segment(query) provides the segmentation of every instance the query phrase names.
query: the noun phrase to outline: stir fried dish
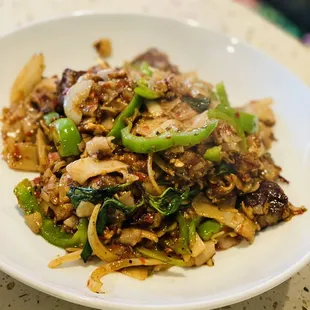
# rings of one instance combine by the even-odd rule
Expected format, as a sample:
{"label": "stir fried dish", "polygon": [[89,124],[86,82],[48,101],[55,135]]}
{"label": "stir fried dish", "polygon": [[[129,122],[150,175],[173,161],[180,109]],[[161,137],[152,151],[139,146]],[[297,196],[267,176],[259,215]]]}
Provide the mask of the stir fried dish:
{"label": "stir fried dish", "polygon": [[[39,172],[34,180],[25,179],[15,186],[14,192],[30,229],[53,245],[65,249],[67,254],[51,261],[49,267],[54,268],[71,261],[80,260],[82,264],[90,260],[103,262],[91,275],[86,285],[94,292],[101,292],[101,277],[114,271],[142,280],[155,273],[175,266],[184,267],[213,266],[215,252],[235,246],[245,239],[250,245],[259,231],[303,213],[306,209],[293,206],[278,183],[288,182],[281,176],[281,168],[274,163],[269,151],[274,140],[273,129],[275,118],[271,109],[272,99],[254,100],[239,108],[232,108],[223,83],[213,85],[201,79],[194,73],[181,73],[177,66],[170,63],[168,56],[152,47],[144,53],[118,67],[111,67],[105,59],[87,70],[65,69],[61,76],[44,77],[44,58],[42,54],[34,55],[21,71],[12,88],[9,107],[3,110],[2,136],[4,143],[3,157],[11,169]],[[112,46],[106,41],[95,43],[101,54],[110,54]]]}

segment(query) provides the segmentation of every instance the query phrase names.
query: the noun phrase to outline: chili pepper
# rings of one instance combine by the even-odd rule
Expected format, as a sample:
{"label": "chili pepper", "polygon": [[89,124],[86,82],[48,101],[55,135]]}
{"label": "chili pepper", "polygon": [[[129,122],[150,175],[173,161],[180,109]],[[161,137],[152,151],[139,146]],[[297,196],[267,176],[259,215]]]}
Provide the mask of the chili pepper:
{"label": "chili pepper", "polygon": [[79,222],[77,231],[73,235],[60,230],[60,227],[55,225],[51,219],[45,219],[42,224],[40,233],[43,238],[50,243],[58,247],[64,248],[75,247],[82,247],[85,243],[87,239],[88,219],[84,218]]}
{"label": "chili pepper", "polygon": [[250,134],[255,133],[258,131],[258,117],[255,115],[240,111],[239,114],[240,123],[244,131],[245,132]]}
{"label": "chili pepper", "polygon": [[225,88],[224,83],[218,83],[216,87],[217,94],[221,103],[214,109],[209,111],[207,115],[211,118],[221,119],[229,123],[234,128],[241,139],[242,147],[245,150],[247,147],[245,132],[250,134],[257,132],[258,128],[258,120],[256,116],[243,112],[234,110],[236,109],[231,108]]}
{"label": "chili pepper", "polygon": [[45,214],[41,210],[37,200],[34,195],[34,190],[31,183],[28,179],[25,179],[15,186],[14,193],[17,198],[20,207],[24,210],[25,214],[31,214],[35,212],[39,212],[41,214],[43,222],[40,228],[40,235],[50,243],[56,246],[64,248],[73,247],[78,247],[83,246],[87,239],[88,219],[81,219],[78,226],[78,230],[73,235],[62,231],[60,227],[54,224],[54,223],[51,219],[47,218]]}
{"label": "chili pepper", "polygon": [[145,62],[142,62],[140,66],[140,70],[144,75],[152,77],[151,76],[153,75],[153,71],[152,71],[150,66],[147,62],[143,61]]}
{"label": "chili pepper", "polygon": [[134,89],[134,92],[144,98],[149,99],[156,99],[162,96],[161,95],[161,94],[149,88],[145,80],[144,79],[140,79],[137,83],[138,86]]}
{"label": "chili pepper", "polygon": [[79,132],[76,126],[72,120],[67,118],[61,118],[51,123],[52,132],[52,136],[56,147],[60,155],[60,156],[64,157],[78,155],[80,154],[80,149],[79,151],[78,145],[81,141],[81,137]]}
{"label": "chili pepper", "polygon": [[208,220],[201,224],[200,224],[197,231],[199,235],[204,241],[208,241],[212,236],[214,234],[220,231],[222,227],[222,225],[216,221],[214,220]]}
{"label": "chili pepper", "polygon": [[139,109],[142,103],[142,99],[139,95],[135,94],[132,99],[128,105],[118,116],[115,120],[114,123],[113,127],[111,130],[108,134],[108,136],[114,136],[116,140],[119,140],[121,136],[121,130],[126,126],[125,121],[128,118],[134,115],[136,109]]}
{"label": "chili pepper", "polygon": [[177,219],[179,227],[179,238],[180,242],[182,245],[182,250],[183,250],[187,252],[187,250],[190,254],[189,250],[188,245],[189,247],[189,230],[187,221],[184,216],[180,213],[179,213],[177,217]]}
{"label": "chili pepper", "polygon": [[213,162],[217,162],[221,161],[222,156],[221,152],[222,148],[221,146],[214,146],[214,147],[207,149],[204,155],[204,158]]}
{"label": "chili pepper", "polygon": [[246,142],[246,139],[244,131],[240,121],[239,114],[236,115],[237,112],[233,109],[223,105],[221,104],[212,110],[209,110],[208,113],[209,118],[212,118],[224,120],[236,130],[237,134],[241,139],[241,140],[242,147],[245,151],[247,146]]}
{"label": "chili pepper", "polygon": [[121,132],[122,140],[122,144],[128,149],[136,153],[151,153],[161,151],[169,148],[175,146],[193,146],[199,143],[210,136],[210,135],[216,127],[218,122],[217,120],[212,120],[204,127],[196,129],[190,131],[176,132],[170,132],[159,135],[155,137],[144,137],[136,136],[130,133],[130,127],[123,128]]}
{"label": "chili pepper", "polygon": [[39,205],[35,196],[33,187],[31,183],[28,179],[24,179],[24,180],[17,184],[17,185],[14,189],[14,193],[17,198],[19,206],[22,208],[25,214],[31,214],[35,212],[37,212],[41,213],[41,211]]}
{"label": "chili pepper", "polygon": [[220,101],[222,105],[227,106],[225,107],[230,107],[230,102],[229,104],[228,98],[225,87],[224,83],[221,82],[216,85],[216,91]]}
{"label": "chili pepper", "polygon": [[48,113],[43,116],[44,121],[48,127],[50,125],[56,120],[59,119],[59,114],[56,112],[51,112],[49,113]]}

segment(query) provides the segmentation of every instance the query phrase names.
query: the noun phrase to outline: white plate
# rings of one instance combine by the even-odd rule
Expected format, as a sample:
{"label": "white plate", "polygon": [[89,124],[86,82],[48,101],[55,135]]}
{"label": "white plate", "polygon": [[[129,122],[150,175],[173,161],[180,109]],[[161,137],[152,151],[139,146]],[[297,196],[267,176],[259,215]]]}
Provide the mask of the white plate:
{"label": "white plate", "polygon": [[[275,101],[274,107],[277,117],[276,136],[280,141],[274,145],[272,153],[278,164],[284,168],[283,174],[291,183],[285,189],[292,202],[298,206],[303,204],[309,207],[310,137],[310,90],[284,68],[260,53],[232,39],[202,29],[166,19],[133,15],[94,15],[64,18],[34,25],[11,34],[0,39],[0,97],[2,107],[8,104],[9,90],[16,75],[23,65],[34,52],[42,52],[46,55],[47,74],[61,73],[64,68],[83,69],[95,63],[96,56],[91,43],[102,36],[111,38],[113,42],[113,64],[120,64],[152,45],[166,51],[170,56],[172,61],[180,66],[181,70],[197,70],[201,77],[212,82],[225,81],[231,100],[234,104],[242,104],[254,98],[273,97]],[[117,274],[107,276],[104,280],[106,295],[92,294],[86,287],[86,281],[94,266],[78,264],[67,268],[52,270],[47,267],[48,261],[62,251],[50,245],[29,230],[16,206],[16,201],[12,192],[14,185],[26,175],[9,170],[1,160],[0,189],[0,268],[19,280],[49,294],[80,304],[103,309],[184,309],[213,308],[237,302],[261,293],[279,284],[290,277],[308,262],[310,257],[310,212],[295,218],[291,221],[260,233],[252,246],[244,245],[216,254],[214,268],[204,267],[185,270],[174,268],[163,274],[158,274],[142,282]]]}

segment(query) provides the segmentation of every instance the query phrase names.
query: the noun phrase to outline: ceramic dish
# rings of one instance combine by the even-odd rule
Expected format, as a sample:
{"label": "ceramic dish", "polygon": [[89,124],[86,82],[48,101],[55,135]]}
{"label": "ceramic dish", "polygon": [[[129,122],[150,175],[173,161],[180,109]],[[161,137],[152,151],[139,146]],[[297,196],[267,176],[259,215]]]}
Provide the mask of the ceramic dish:
{"label": "ceramic dish", "polygon": [[[1,59],[0,94],[1,108],[9,104],[9,92],[15,77],[25,62],[36,52],[44,52],[46,67],[46,75],[62,72],[64,68],[87,68],[97,60],[92,45],[94,41],[103,36],[112,39],[114,51],[111,64],[119,64],[149,47],[157,47],[166,52],[182,71],[196,71],[204,79],[215,83],[224,80],[233,105],[241,105],[252,99],[270,97],[276,102],[273,107],[277,118],[275,133],[279,141],[272,147],[272,154],[276,161],[283,169],[283,174],[291,183],[284,188],[293,205],[309,207],[310,129],[310,93],[308,88],[288,71],[269,58],[239,42],[234,38],[230,38],[179,22],[153,16],[118,15],[94,15],[74,16],[33,25],[0,38]],[[210,309],[234,303],[257,295],[283,282],[309,262],[310,256],[310,213],[299,216],[290,221],[260,233],[252,246],[243,243],[227,251],[217,253],[214,268],[205,267],[189,269],[173,268],[142,281],[131,279],[119,274],[108,275],[104,280],[106,294],[100,295],[91,293],[86,286],[86,282],[94,266],[90,263],[83,266],[78,263],[66,268],[49,269],[47,263],[62,251],[34,235],[24,223],[12,191],[15,185],[25,176],[34,176],[26,173],[11,171],[2,160],[0,166],[0,191],[2,202],[0,206],[0,268],[17,279],[41,291],[72,302],[100,309]]]}

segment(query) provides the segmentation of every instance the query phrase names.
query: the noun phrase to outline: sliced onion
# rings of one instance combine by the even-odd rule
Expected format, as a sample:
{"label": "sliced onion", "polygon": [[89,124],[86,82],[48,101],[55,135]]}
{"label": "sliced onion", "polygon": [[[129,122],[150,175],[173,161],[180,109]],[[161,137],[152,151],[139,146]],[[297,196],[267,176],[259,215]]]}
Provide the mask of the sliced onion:
{"label": "sliced onion", "polygon": [[25,214],[24,218],[26,223],[29,227],[35,234],[39,234],[40,232],[41,227],[43,223],[43,220],[41,215],[39,212],[35,212],[31,214]]}
{"label": "sliced onion", "polygon": [[63,103],[65,115],[69,118],[77,125],[81,122],[83,114],[82,115],[81,107],[80,107],[82,102],[86,100],[89,95],[92,86],[94,82],[91,80],[84,80],[80,82],[73,85],[68,91],[64,99],[64,105]]}
{"label": "sliced onion", "polygon": [[88,227],[88,240],[90,244],[94,254],[100,258],[102,260],[108,262],[116,261],[118,258],[118,256],[108,250],[101,242],[98,236],[96,226],[97,219],[98,215],[101,205],[99,204],[97,205],[96,205],[90,218],[89,224]]}
{"label": "sliced onion", "polygon": [[58,267],[63,264],[69,262],[78,260],[81,258],[80,256],[82,252],[82,249],[79,249],[79,250],[72,252],[60,257],[57,257],[57,258],[53,260],[48,264],[49,268],[54,268]]}
{"label": "sliced onion", "polygon": [[121,273],[128,276],[142,281],[145,280],[148,276],[148,269],[147,267],[143,267],[139,266],[140,267],[129,267],[122,270],[121,269]]}
{"label": "sliced onion", "polygon": [[71,163],[67,166],[67,171],[73,180],[81,184],[82,184],[90,178],[98,175],[102,175],[113,172],[120,172],[124,174],[124,171],[128,171],[127,170],[128,165],[120,161],[116,160],[109,160],[99,161],[91,157],[82,158],[75,161]]}
{"label": "sliced onion", "polygon": [[112,142],[112,139],[113,141],[114,137],[106,137],[100,136],[96,136],[86,143],[86,150],[90,157],[91,156],[97,156],[98,152],[103,152],[104,154],[111,155],[113,152],[115,148],[115,146]]}
{"label": "sliced onion", "polygon": [[152,154],[148,154],[147,167],[148,175],[151,183],[156,191],[159,195],[163,192],[162,191],[156,181],[154,177],[154,173],[155,174],[152,167],[153,159]]}
{"label": "sliced onion", "polygon": [[113,73],[114,71],[115,73],[115,69],[109,68],[105,69],[104,69],[97,72],[96,75],[100,77],[105,81],[108,81],[109,79],[109,74]]}
{"label": "sliced onion", "polygon": [[205,249],[205,245],[204,243],[198,234],[199,233],[196,233],[194,242],[191,244],[190,245],[190,249],[192,253],[192,257],[194,257],[194,258],[201,254]]}
{"label": "sliced onion", "polygon": [[76,210],[76,215],[81,218],[84,217],[90,217],[93,211],[95,206],[90,202],[85,201],[81,201],[78,206]]}
{"label": "sliced onion", "polygon": [[156,163],[158,167],[162,169],[163,171],[172,176],[176,175],[175,174],[174,170],[159,156],[155,154],[154,153],[153,158],[154,162]]}
{"label": "sliced onion", "polygon": [[158,241],[158,236],[154,233],[149,231],[136,228],[124,228],[119,239],[119,240],[121,244],[134,246],[144,238],[148,239],[155,242],[156,244]]}
{"label": "sliced onion", "polygon": [[240,243],[240,239],[232,237],[228,235],[221,237],[220,239],[219,237],[218,241],[217,245],[219,249],[224,250],[225,250],[234,246]]}
{"label": "sliced onion", "polygon": [[160,116],[164,113],[163,112],[159,103],[155,100],[146,100],[146,102],[145,103],[148,110],[152,117],[155,118]]}
{"label": "sliced onion", "polygon": [[90,290],[96,293],[100,293],[101,288],[103,284],[100,280],[103,276],[115,271],[125,268],[129,267],[138,266],[143,266],[162,265],[162,262],[158,260],[154,259],[132,258],[130,259],[125,259],[119,260],[109,263],[103,265],[94,270],[89,280],[88,281],[87,285]]}
{"label": "sliced onion", "polygon": [[203,194],[198,194],[194,199],[192,205],[198,215],[205,217],[214,219],[223,224],[235,230],[235,232],[242,236],[251,242],[254,240],[255,234],[257,227],[254,222],[249,219],[248,217],[241,213],[236,210],[232,211],[224,211],[220,210],[217,206],[213,205]]}
{"label": "sliced onion", "polygon": [[204,264],[210,260],[215,254],[215,243],[212,241],[208,241],[204,243],[205,247],[204,251],[201,254],[196,257],[195,258],[195,264],[196,266],[200,266]]}

